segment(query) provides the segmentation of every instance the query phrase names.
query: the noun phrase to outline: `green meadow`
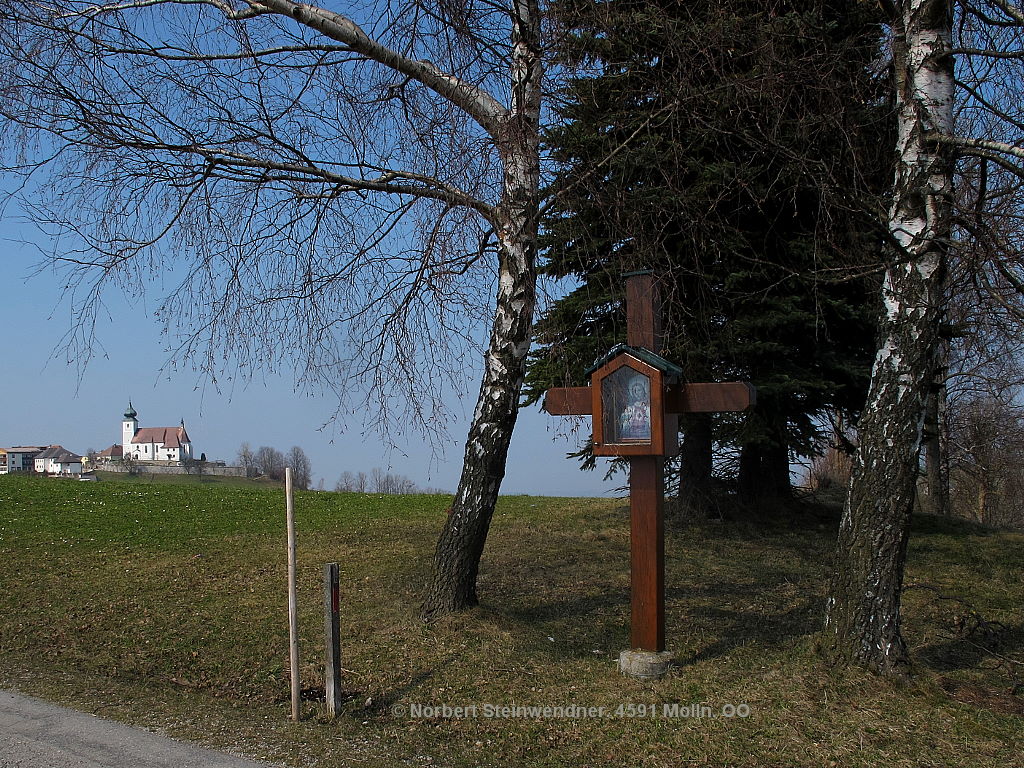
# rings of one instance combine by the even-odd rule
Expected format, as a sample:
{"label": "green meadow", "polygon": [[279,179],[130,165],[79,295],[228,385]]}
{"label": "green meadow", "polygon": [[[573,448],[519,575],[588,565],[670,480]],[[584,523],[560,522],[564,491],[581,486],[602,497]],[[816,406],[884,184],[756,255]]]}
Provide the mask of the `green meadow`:
{"label": "green meadow", "polygon": [[[859,671],[832,669],[816,651],[836,526],[835,514],[806,503],[770,520],[725,520],[669,528],[666,545],[668,644],[677,664],[667,679],[650,683],[618,676],[615,658],[627,644],[629,615],[628,514],[622,500],[504,497],[499,504],[480,574],[480,607],[426,626],[417,611],[448,497],[300,492],[296,495],[303,721],[290,723],[284,501],[280,488],[216,482],[98,482],[5,476],[0,477],[0,685],[243,755],[299,766],[907,766],[1020,766],[1024,735],[1024,581],[1023,534],[993,531],[953,520],[918,518],[910,544],[904,627],[917,664],[910,682],[893,683]],[[340,563],[345,704],[340,717],[327,721],[323,710],[321,569],[326,561]]]}

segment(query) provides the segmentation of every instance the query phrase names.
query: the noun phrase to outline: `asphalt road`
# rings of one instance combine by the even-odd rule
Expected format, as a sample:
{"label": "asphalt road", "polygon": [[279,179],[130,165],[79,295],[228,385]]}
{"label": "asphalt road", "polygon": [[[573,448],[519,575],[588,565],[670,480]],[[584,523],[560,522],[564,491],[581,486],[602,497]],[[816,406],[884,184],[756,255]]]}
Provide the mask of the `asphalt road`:
{"label": "asphalt road", "polygon": [[103,719],[7,691],[0,691],[0,768],[272,768],[270,764],[243,759],[205,749],[146,731]]}

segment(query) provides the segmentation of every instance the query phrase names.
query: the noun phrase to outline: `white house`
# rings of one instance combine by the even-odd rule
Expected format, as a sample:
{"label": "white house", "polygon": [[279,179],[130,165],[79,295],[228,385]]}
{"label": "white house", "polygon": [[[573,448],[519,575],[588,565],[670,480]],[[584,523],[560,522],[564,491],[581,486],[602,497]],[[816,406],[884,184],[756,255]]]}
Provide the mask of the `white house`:
{"label": "white house", "polygon": [[138,414],[129,402],[129,409],[125,412],[122,424],[122,447],[123,455],[141,461],[156,461],[181,463],[193,457],[191,441],[185,429],[184,421],[177,427],[139,427]]}
{"label": "white house", "polygon": [[34,459],[34,467],[36,472],[54,475],[82,474],[82,457],[71,452],[59,445],[51,445],[36,455]]}

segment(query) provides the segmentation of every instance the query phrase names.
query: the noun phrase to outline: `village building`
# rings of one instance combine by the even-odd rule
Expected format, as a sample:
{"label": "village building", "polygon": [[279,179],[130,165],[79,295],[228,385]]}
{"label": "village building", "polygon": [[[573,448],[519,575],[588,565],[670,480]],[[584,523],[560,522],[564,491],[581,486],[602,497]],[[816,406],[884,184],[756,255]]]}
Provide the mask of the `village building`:
{"label": "village building", "polygon": [[41,446],[18,446],[5,449],[6,459],[4,465],[0,469],[0,473],[29,472],[34,471],[34,459],[45,448]]}
{"label": "village building", "polygon": [[35,472],[40,474],[63,475],[82,474],[83,456],[73,453],[59,445],[51,445],[39,452],[33,459]]}
{"label": "village building", "polygon": [[114,444],[95,455],[95,463],[100,464],[106,464],[112,462],[121,461],[123,454],[123,450],[122,446],[118,444]]}
{"label": "village building", "polygon": [[[137,413],[130,402],[122,422],[122,456],[145,462],[154,462],[183,463],[193,458],[192,445],[183,421],[176,427],[140,427]],[[113,446],[107,451],[113,451]]]}

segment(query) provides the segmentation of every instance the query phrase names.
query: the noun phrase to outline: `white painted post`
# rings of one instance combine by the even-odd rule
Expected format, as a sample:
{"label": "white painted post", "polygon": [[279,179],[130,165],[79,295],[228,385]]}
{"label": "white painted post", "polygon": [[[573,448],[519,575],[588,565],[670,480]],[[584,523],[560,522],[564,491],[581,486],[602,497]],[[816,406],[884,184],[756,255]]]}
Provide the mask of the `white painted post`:
{"label": "white painted post", "polygon": [[288,564],[288,600],[291,690],[291,716],[294,721],[300,720],[300,684],[296,579],[296,540],[295,535],[292,472],[291,468],[286,468],[285,475]]}

